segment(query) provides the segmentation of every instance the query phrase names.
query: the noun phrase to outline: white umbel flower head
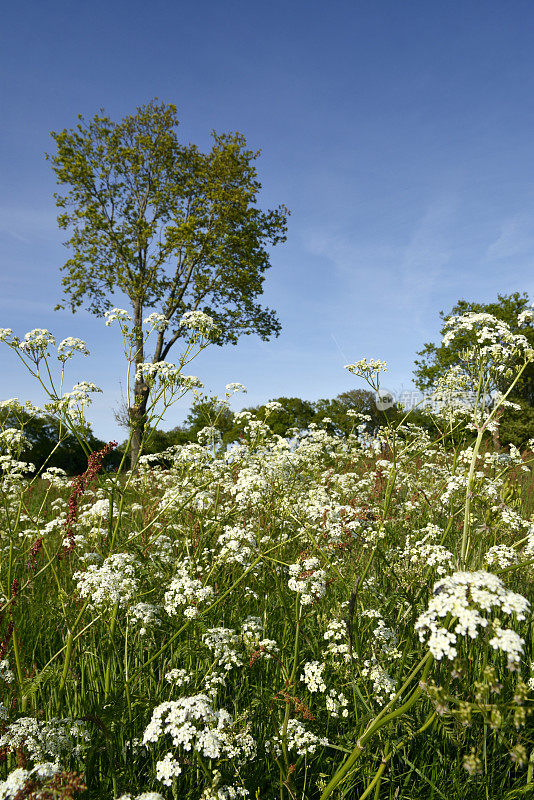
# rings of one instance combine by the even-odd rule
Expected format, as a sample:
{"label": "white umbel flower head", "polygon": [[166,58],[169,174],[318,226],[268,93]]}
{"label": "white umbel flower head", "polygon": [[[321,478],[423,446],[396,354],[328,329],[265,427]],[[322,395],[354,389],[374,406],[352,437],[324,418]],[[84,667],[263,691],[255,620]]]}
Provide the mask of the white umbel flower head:
{"label": "white umbel flower head", "polygon": [[[508,615],[514,614],[518,620],[523,620],[530,606],[529,601],[521,595],[508,590],[497,576],[484,571],[456,572],[435,583],[433,593],[427,611],[420,615],[415,624],[415,628],[422,642],[428,637],[428,647],[436,659],[440,660],[444,657],[452,660],[457,654],[457,636],[467,636],[472,639],[476,639],[481,631],[489,626],[489,621],[483,612],[491,612],[493,616],[499,610]],[[523,640],[518,637],[509,637],[497,633],[489,644],[495,649],[501,649],[515,660],[513,654],[521,651]],[[451,630],[447,629],[439,622],[449,616],[455,621]]]}

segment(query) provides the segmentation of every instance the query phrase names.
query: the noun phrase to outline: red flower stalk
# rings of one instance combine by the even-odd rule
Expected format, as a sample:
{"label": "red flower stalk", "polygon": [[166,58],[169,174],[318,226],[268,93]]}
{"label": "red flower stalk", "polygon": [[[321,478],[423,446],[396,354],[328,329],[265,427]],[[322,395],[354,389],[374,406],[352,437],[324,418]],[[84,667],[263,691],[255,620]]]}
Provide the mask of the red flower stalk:
{"label": "red flower stalk", "polygon": [[36,571],[36,557],[43,545],[43,537],[38,537],[32,546],[27,564],[27,565],[32,571]]}
{"label": "red flower stalk", "polygon": [[65,548],[65,554],[71,553],[75,546],[74,535],[74,528],[77,520],[79,503],[90,485],[95,481],[102,468],[104,458],[111,450],[117,446],[117,442],[111,441],[102,450],[91,453],[88,459],[88,463],[87,470],[81,475],[75,477],[72,482],[72,490],[68,502],[68,506],[67,515],[64,527],[69,543]]}

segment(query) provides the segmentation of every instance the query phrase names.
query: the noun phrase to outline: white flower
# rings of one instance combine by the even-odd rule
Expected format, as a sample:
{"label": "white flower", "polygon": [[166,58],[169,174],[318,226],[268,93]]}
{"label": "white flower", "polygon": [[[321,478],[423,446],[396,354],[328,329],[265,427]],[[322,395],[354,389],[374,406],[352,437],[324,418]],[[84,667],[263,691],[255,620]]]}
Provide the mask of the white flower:
{"label": "white flower", "polygon": [[192,310],[183,314],[180,321],[180,326],[198,330],[204,336],[210,333],[218,330],[214,320],[210,316],[199,310]]}
{"label": "white flower", "polygon": [[19,349],[28,354],[33,360],[37,361],[48,355],[48,345],[55,345],[55,338],[49,331],[45,329],[38,328],[26,333],[23,340],[18,345]]}
{"label": "white flower", "polygon": [[85,572],[75,572],[73,578],[77,583],[78,591],[82,597],[90,597],[92,605],[96,608],[109,608],[118,603],[121,608],[127,606],[138,590],[139,582],[137,575],[139,564],[130,553],[118,553],[107,557],[101,566],[90,565]]}
{"label": "white flower", "polygon": [[[319,737],[311,732],[306,730],[305,726],[298,719],[289,719],[287,727],[287,746],[288,750],[294,750],[299,755],[313,754],[319,746],[328,746],[329,742],[325,737]],[[279,757],[282,752],[282,741],[280,736],[275,736],[270,740],[266,740],[265,747],[268,752],[271,750]]]}
{"label": "white flower", "polygon": [[387,363],[384,361],[376,359],[367,359],[365,358],[353,363],[345,365],[345,369],[355,375],[369,379],[375,377],[381,372],[387,372]]}
{"label": "white flower", "polygon": [[156,778],[167,786],[172,786],[173,778],[178,776],[183,771],[171,752],[168,752],[164,758],[156,763]]}
{"label": "white flower", "polygon": [[61,341],[57,349],[58,353],[58,357],[61,361],[65,361],[72,356],[75,352],[79,352],[86,356],[90,354],[84,341],[78,338],[72,337],[68,337]]}
{"label": "white flower", "polygon": [[507,654],[509,664],[517,666],[520,662],[520,657],[523,651],[524,640],[514,631],[510,629],[503,629],[498,625],[494,625],[495,636],[489,642],[490,646],[497,650],[500,650]]}
{"label": "white flower", "polygon": [[496,566],[500,568],[505,568],[518,561],[518,556],[516,551],[512,548],[506,545],[495,545],[488,550],[484,557],[485,563],[489,566]]}
{"label": "white flower", "polygon": [[[151,720],[144,733],[143,744],[155,743],[163,736],[170,736],[174,748],[180,747],[186,751],[194,750],[207,758],[216,759],[223,757],[233,759],[238,766],[248,760],[254,758],[256,750],[255,742],[248,732],[236,732],[233,728],[234,724],[231,715],[224,709],[214,710],[206,694],[200,694],[189,697],[183,697],[176,701],[165,702],[154,709]],[[174,774],[179,774],[171,772],[178,766],[171,753],[167,753],[158,773],[158,778],[164,782]]]}
{"label": "white flower", "polygon": [[[428,634],[428,647],[438,661],[444,657],[451,659],[457,655],[456,643],[458,635],[467,635],[473,639],[477,638],[480,630],[488,627],[488,619],[480,612],[488,612],[498,609],[507,614],[515,613],[518,620],[523,620],[531,604],[521,595],[507,590],[498,576],[482,571],[476,572],[456,572],[435,583],[427,611],[420,615],[415,624],[415,628],[422,642]],[[449,615],[457,621],[452,631],[446,629],[438,622]],[[498,635],[490,642],[492,647],[496,647],[499,639]]]}
{"label": "white flower", "polygon": [[246,387],[242,384],[238,382],[233,382],[226,385],[225,389],[225,393],[228,398],[232,394],[239,392],[246,393],[247,391]]}
{"label": "white flower", "polygon": [[187,618],[195,618],[199,613],[198,606],[210,600],[214,596],[214,591],[212,587],[207,585],[205,587],[201,581],[190,577],[187,565],[183,564],[178,567],[177,575],[172,580],[164,596],[164,607],[166,612],[171,616],[178,615],[180,606],[186,606],[184,613]]}
{"label": "white flower", "polygon": [[14,751],[23,746],[31,759],[36,762],[41,762],[47,758],[58,760],[61,756],[81,755],[90,736],[87,724],[83,721],[70,718],[39,721],[32,717],[21,717],[11,724],[0,738],[0,746]]}
{"label": "white flower", "polygon": [[175,687],[180,687],[190,682],[192,676],[184,669],[174,668],[165,674],[165,680],[170,683]]}
{"label": "white flower", "polygon": [[167,328],[169,324],[169,320],[162,314],[154,312],[147,317],[143,320],[143,324],[149,326],[152,330],[156,329],[158,332],[162,332]]}
{"label": "white flower", "polygon": [[324,693],[327,687],[324,681],[323,672],[326,664],[316,661],[306,662],[304,666],[304,672],[301,676],[301,681],[305,682],[306,686],[311,693],[319,692]]}
{"label": "white flower", "polygon": [[121,325],[125,321],[131,321],[132,319],[131,315],[125,310],[120,308],[114,308],[105,311],[104,315],[106,319],[105,326],[110,326],[114,321],[118,320]]}
{"label": "white flower", "polygon": [[319,559],[312,557],[288,566],[290,577],[288,584],[290,590],[300,593],[300,602],[304,605],[308,605],[325,595],[327,575],[324,570],[319,568],[320,564]]}

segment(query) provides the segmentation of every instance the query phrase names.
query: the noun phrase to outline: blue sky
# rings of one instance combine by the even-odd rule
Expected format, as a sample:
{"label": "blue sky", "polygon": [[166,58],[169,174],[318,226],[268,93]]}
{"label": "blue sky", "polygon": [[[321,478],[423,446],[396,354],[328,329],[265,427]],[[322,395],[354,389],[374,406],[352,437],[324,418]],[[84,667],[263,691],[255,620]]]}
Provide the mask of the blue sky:
{"label": "blue sky", "polygon": [[[69,255],[56,224],[55,177],[43,154],[54,150],[49,131],[73,127],[79,112],[89,119],[102,107],[116,120],[155,97],[178,106],[181,136],[207,150],[212,129],[242,131],[251,147],[263,150],[257,166],[263,187],[259,203],[265,208],[285,203],[291,210],[287,243],[274,249],[262,300],[280,314],[282,335],[266,343],[253,336],[241,340],[240,345],[206,352],[192,369],[217,394],[232,380],[246,384],[249,393],[235,405],[254,404],[282,395],[318,399],[358,386],[342,365],[365,356],[388,360],[386,384],[390,390],[409,389],[416,351],[439,334],[439,309],[447,310],[460,298],[490,302],[500,293],[527,291],[534,299],[534,7],[530,0],[501,2],[365,0],[297,1],[178,0],[65,2],[18,1],[5,7],[0,42],[2,120],[0,162],[0,327],[11,327],[20,335],[33,327],[47,327],[60,338],[71,335],[86,339],[92,356],[72,367],[72,383],[83,377],[104,388],[88,415],[100,437],[125,436],[116,427],[111,409],[119,404],[124,365],[118,331],[87,313],[53,312],[60,295],[60,267]],[[41,399],[33,384],[4,345],[0,350],[0,398]],[[164,427],[171,428],[185,417],[187,401],[169,413]]]}

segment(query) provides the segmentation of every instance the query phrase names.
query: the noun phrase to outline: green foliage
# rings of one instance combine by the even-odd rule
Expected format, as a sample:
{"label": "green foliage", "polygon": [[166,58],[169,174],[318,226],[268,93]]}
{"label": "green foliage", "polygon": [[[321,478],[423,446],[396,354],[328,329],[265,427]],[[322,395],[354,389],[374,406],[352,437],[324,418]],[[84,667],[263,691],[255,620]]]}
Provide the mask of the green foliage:
{"label": "green foliage", "polygon": [[[502,445],[511,443],[518,447],[524,446],[529,438],[534,438],[534,363],[531,363],[526,369],[513,394],[509,399],[521,405],[521,412],[509,409],[505,409],[500,419],[500,441]],[[431,390],[437,379],[450,368],[462,364],[462,351],[473,344],[473,339],[469,332],[465,332],[455,339],[453,347],[441,344],[427,343],[419,353],[420,359],[415,361],[415,383],[422,392]],[[469,312],[491,314],[509,325],[513,333],[522,333],[534,348],[534,326],[530,324],[519,327],[517,320],[519,314],[530,307],[529,294],[516,292],[509,295],[498,295],[498,301],[486,304],[459,300],[447,315],[441,310],[440,315],[443,322],[453,316],[465,314]],[[501,391],[505,388],[506,381],[504,377],[503,384],[495,387]],[[443,325],[440,334],[446,333]]]}
{"label": "green foliage", "polygon": [[[319,423],[326,418],[331,420],[331,426],[336,435],[347,436],[355,426],[355,419],[349,412],[355,412],[365,415],[370,418],[367,422],[366,427],[368,431],[374,430],[389,420],[397,419],[399,412],[396,406],[381,412],[377,407],[374,392],[363,389],[353,389],[340,394],[333,399],[322,399],[317,401],[315,405],[315,413],[313,421]],[[356,424],[361,424],[358,419]]]}
{"label": "green foliage", "polygon": [[[117,123],[102,114],[87,122],[80,115],[77,128],[52,134],[58,152],[49,157],[63,192],[55,195],[60,212],[57,223],[72,233],[66,243],[73,255],[62,267],[65,302],[73,311],[86,302],[90,311],[100,316],[111,305],[110,294],[118,290],[128,297],[136,312],[136,325],[145,308],[157,308],[169,321],[189,310],[199,309],[212,316],[221,330],[219,341],[235,343],[241,334],[256,333],[265,339],[281,330],[273,311],[258,306],[253,300],[262,293],[263,276],[270,263],[266,247],[285,240],[287,209],[283,206],[264,212],[255,205],[260,186],[254,164],[260,152],[248,149],[245,138],[239,133],[212,134],[213,146],[209,153],[201,153],[195,145],[180,143],[176,130],[178,122],[175,106],[153,101]],[[157,360],[164,357],[181,332],[177,325],[158,341]]]}
{"label": "green foliage", "polygon": [[520,410],[510,409],[506,409],[503,413],[499,428],[499,440],[501,445],[505,445],[512,444],[521,449],[523,449],[527,446],[527,442],[534,437],[534,407],[524,400],[516,397],[515,402],[520,406]]}
{"label": "green foliage", "polygon": [[[9,409],[0,409],[0,430],[8,428],[23,429],[26,442],[20,454],[21,460],[34,464],[38,473],[42,468],[54,467],[61,468],[69,475],[79,475],[87,469],[87,457],[78,439],[63,426],[50,414],[32,414],[20,411],[15,415]],[[106,443],[95,436],[88,424],[83,432],[83,436],[92,453],[103,449]],[[120,462],[120,455],[113,451],[105,457],[104,466],[107,470],[116,468]]]}
{"label": "green foliage", "polygon": [[[473,344],[473,337],[467,331],[456,337],[453,347],[441,344],[427,343],[418,354],[421,358],[415,361],[415,383],[421,391],[427,391],[433,387],[437,379],[450,368],[462,363],[461,351]],[[509,295],[498,295],[498,301],[486,304],[460,300],[456,303],[448,314],[441,310],[440,315],[443,322],[454,316],[461,315],[471,312],[491,314],[509,325],[513,333],[522,333],[534,348],[534,326],[529,324],[520,328],[517,321],[518,315],[530,306],[528,294],[516,292]],[[530,405],[534,405],[534,365],[530,364],[517,387],[517,395],[527,401]],[[506,385],[506,378],[503,385],[498,387],[502,391]],[[446,333],[443,325],[440,334]]]}

